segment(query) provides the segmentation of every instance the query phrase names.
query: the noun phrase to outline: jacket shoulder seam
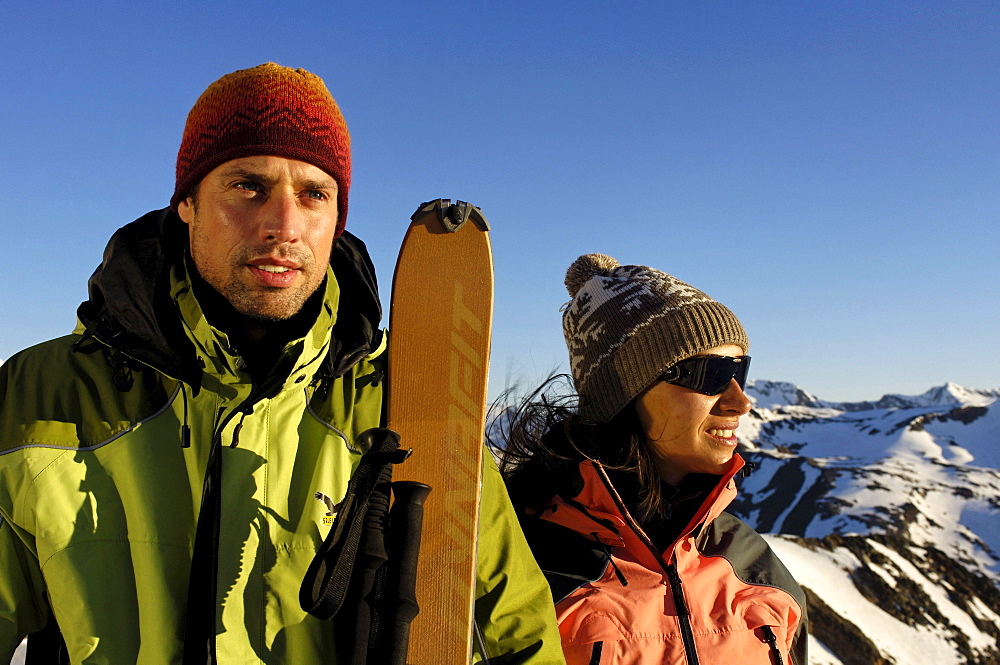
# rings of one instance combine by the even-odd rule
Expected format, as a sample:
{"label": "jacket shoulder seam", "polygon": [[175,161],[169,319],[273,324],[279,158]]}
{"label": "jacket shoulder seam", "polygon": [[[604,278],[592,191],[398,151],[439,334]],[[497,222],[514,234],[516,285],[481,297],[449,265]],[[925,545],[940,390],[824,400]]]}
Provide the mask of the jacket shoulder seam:
{"label": "jacket shoulder seam", "polygon": [[58,445],[43,441],[30,440],[18,446],[0,452],[0,457],[29,448],[45,448],[55,450],[89,452],[102,447],[127,434],[141,425],[161,416],[172,404],[180,389],[180,383],[174,391],[163,406],[152,414],[141,419],[116,432],[109,437],[98,442],[85,445],[70,446]]}

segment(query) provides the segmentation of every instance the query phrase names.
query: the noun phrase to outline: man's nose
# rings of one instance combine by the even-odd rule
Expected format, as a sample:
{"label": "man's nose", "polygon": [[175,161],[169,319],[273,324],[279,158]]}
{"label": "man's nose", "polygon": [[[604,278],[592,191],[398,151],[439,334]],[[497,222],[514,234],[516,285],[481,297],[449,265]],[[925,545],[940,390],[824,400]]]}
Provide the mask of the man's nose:
{"label": "man's nose", "polygon": [[264,209],[264,218],[261,230],[262,239],[269,242],[290,243],[298,241],[301,236],[302,212],[297,198],[293,192],[273,192]]}

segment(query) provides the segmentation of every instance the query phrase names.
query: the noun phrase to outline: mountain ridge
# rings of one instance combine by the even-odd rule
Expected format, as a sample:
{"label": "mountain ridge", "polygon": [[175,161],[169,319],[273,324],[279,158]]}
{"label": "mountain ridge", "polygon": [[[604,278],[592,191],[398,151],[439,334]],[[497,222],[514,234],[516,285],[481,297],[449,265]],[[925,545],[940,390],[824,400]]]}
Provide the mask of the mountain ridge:
{"label": "mountain ridge", "polygon": [[[918,408],[940,406],[984,406],[1000,398],[1000,387],[991,389],[979,389],[967,388],[951,382],[931,388],[921,395],[912,396],[889,393],[874,401],[846,402],[823,401],[791,382],[751,379],[747,384],[746,392],[756,404],[772,404],[768,408],[779,406],[805,406],[815,408],[828,408],[845,411],[858,411],[891,408]],[[774,402],[780,398],[785,398],[781,401]]]}
{"label": "mountain ridge", "polygon": [[1000,663],[1000,493],[1000,389],[971,389],[950,382],[915,396],[888,394],[875,401],[841,403],[826,401],[789,382],[749,381],[746,391],[754,405],[737,430],[741,453],[756,468],[740,485],[740,494],[729,509],[765,535],[807,592],[813,620],[810,641],[811,663],[823,665],[852,665],[856,663]]}

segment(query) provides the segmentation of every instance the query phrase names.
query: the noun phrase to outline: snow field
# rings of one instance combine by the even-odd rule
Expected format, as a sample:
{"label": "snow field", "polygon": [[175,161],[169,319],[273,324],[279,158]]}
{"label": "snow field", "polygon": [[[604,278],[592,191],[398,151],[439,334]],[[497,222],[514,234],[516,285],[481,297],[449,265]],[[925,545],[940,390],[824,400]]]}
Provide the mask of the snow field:
{"label": "snow field", "polygon": [[[959,654],[947,641],[943,631],[931,631],[924,627],[909,627],[867,600],[856,588],[849,572],[863,564],[844,547],[831,552],[811,550],[786,537],[766,535],[765,539],[801,585],[809,588],[824,600],[834,612],[859,627],[883,654],[890,654],[897,665],[955,664],[959,665],[963,662]],[[810,656],[811,663],[836,662],[820,660],[822,653],[817,653],[817,657]]]}
{"label": "snow field", "polygon": [[868,541],[872,548],[882,554],[896,565],[902,573],[919,584],[923,591],[928,594],[943,614],[968,638],[970,647],[974,650],[983,651],[995,646],[996,640],[979,629],[963,608],[954,605],[939,582],[930,579],[909,561],[893,550],[877,542]]}
{"label": "snow field", "polygon": [[809,665],[843,665],[843,662],[840,660],[821,643],[810,634],[808,642],[808,655]]}

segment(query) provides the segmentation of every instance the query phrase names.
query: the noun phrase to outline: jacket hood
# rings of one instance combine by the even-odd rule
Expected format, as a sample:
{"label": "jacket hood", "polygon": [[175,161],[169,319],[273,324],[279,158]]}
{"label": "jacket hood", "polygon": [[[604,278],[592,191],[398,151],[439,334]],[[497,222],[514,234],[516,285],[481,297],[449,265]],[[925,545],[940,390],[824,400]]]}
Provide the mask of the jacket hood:
{"label": "jacket hood", "polygon": [[[94,338],[116,351],[193,386],[199,386],[202,373],[193,345],[185,333],[170,294],[171,269],[184,258],[188,243],[187,225],[169,208],[151,212],[117,230],[108,242],[102,261],[88,282],[88,298],[77,310],[78,317],[85,328],[84,339]],[[333,328],[330,349],[321,370],[325,376],[338,377],[379,344],[381,311],[374,269],[364,242],[345,231],[335,242],[330,262],[342,293],[340,310]]]}

